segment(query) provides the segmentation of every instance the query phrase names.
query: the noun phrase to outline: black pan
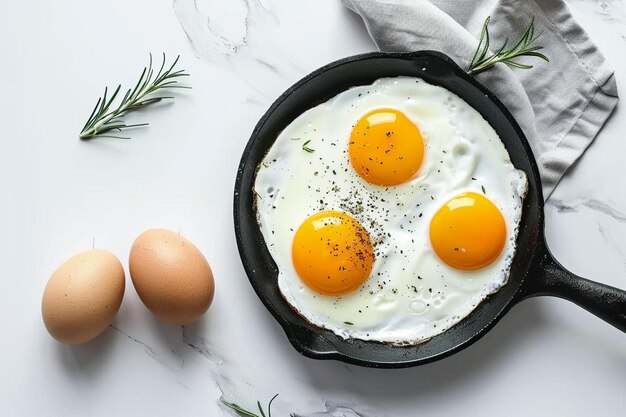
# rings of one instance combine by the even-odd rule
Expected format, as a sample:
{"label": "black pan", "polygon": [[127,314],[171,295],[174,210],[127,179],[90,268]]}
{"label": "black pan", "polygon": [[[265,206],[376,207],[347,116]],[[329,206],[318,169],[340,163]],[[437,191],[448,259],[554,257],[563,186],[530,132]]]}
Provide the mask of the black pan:
{"label": "black pan", "polygon": [[[298,82],[277,99],[257,124],[243,153],[235,185],[234,206],[235,233],[241,258],[250,281],[260,299],[283,328],[291,344],[303,355],[318,359],[334,359],[363,366],[393,368],[410,367],[438,360],[461,350],[479,339],[515,304],[529,297],[540,295],[556,296],[572,301],[626,333],[626,292],[615,288],[578,277],[565,269],[551,256],[544,239],[543,199],[537,165],[522,131],[505,106],[488,90],[467,74],[448,57],[439,52],[421,51],[413,53],[372,53],[346,58],[322,67]],[[508,283],[480,304],[470,315],[447,331],[421,344],[403,347],[354,339],[343,339],[330,332],[310,324],[293,311],[280,294],[277,284],[277,268],[267,249],[256,220],[252,191],[257,167],[282,130],[300,114],[353,86],[370,84],[379,77],[414,76],[452,91],[467,102],[483,116],[497,132],[509,152],[513,164],[528,175],[529,191],[525,200],[515,254]]]}

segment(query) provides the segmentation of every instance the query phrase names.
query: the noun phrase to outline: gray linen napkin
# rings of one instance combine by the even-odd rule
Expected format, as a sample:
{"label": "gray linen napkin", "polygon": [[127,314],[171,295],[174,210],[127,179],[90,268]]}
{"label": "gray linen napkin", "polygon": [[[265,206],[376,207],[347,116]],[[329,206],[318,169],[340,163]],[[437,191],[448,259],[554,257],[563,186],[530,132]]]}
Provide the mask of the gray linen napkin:
{"label": "gray linen napkin", "polygon": [[477,46],[482,24],[487,16],[491,16],[490,30],[492,50],[498,47],[507,39],[515,42],[534,17],[536,33],[543,32],[538,43],[545,47],[543,51],[550,59],[549,63],[536,58],[522,58],[522,62],[534,65],[530,70],[511,68],[503,64],[477,75],[477,79],[495,93],[513,114],[529,140],[541,174],[544,198],[548,198],[565,172],[582,154],[591,143],[617,104],[618,98],[614,72],[601,53],[574,19],[564,0],[342,0],[343,4],[361,16],[371,36],[381,51],[411,51],[423,49],[438,50],[447,54],[463,68],[467,68]]}

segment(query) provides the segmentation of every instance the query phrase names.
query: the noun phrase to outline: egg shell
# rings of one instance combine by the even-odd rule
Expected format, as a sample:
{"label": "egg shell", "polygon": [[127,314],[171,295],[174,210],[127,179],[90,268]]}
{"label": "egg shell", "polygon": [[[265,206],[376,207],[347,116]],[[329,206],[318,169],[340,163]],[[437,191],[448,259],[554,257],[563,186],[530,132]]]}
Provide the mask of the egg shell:
{"label": "egg shell", "polygon": [[125,276],[123,267],[117,257],[108,251],[95,249],[77,254],[65,261],[51,276],[44,291],[42,302],[42,314],[44,323],[49,333],[58,341],[68,344],[77,344],[87,342],[102,333],[113,320],[120,307],[125,289]]}
{"label": "egg shell", "polygon": [[129,258],[129,266],[132,282],[139,296],[148,309],[157,316],[169,322],[180,324],[187,324],[200,318],[208,309],[214,297],[214,281],[212,271],[206,259],[196,246],[185,238],[174,232],[163,229],[151,229],[141,234],[132,245]]}

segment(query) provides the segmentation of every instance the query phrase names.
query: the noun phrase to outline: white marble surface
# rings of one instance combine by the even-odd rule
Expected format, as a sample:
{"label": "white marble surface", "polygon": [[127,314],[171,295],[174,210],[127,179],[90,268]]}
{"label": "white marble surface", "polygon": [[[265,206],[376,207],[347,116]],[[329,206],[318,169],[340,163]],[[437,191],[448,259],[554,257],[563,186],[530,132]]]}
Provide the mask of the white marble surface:
{"label": "white marble surface", "polygon": [[[196,13],[193,0],[157,1],[5,1],[0,14],[1,95],[0,206],[0,315],[3,328],[0,349],[0,416],[213,416],[232,415],[218,404],[219,395],[251,407],[279,392],[273,415],[322,416],[618,416],[626,410],[626,335],[565,301],[543,298],[526,301],[514,309],[481,341],[451,358],[422,367],[402,370],[376,370],[306,359],[292,349],[279,327],[256,297],[243,272],[234,241],[231,206],[234,180],[240,154],[255,123],[276,96],[300,77],[331,60],[374,49],[358,18],[343,10],[337,0],[280,0],[198,1]],[[158,323],[143,306],[130,284],[120,312],[112,327],[92,343],[76,347],[60,346],[45,332],[40,315],[40,298],[47,279],[56,266],[72,253],[95,246],[110,249],[125,261],[133,238],[149,226],[178,230],[201,247],[213,266],[217,287],[215,303],[203,321],[185,328]],[[556,257],[575,273],[626,289],[626,195],[624,183],[626,114],[619,106],[597,140],[559,186],[546,210],[547,240]],[[150,52],[182,55],[181,63],[191,74],[192,91],[181,93],[174,103],[134,114],[130,121],[151,121],[150,127],[132,132],[133,140],[80,142],[77,133],[98,94],[106,83],[131,83]],[[615,67],[620,90],[626,92],[626,6],[623,1],[571,0],[575,14]]]}

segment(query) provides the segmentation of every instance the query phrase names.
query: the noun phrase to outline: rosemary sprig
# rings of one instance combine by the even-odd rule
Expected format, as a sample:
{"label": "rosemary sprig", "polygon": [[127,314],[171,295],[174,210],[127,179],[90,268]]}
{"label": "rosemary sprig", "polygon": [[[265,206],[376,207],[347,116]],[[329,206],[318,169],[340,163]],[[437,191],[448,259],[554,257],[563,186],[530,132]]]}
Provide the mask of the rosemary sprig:
{"label": "rosemary sprig", "polygon": [[228,407],[232,409],[238,413],[243,416],[250,417],[271,417],[271,406],[275,398],[280,394],[277,394],[272,397],[267,406],[267,415],[264,411],[259,401],[257,401],[257,406],[261,415],[258,415],[245,409],[234,403],[228,402],[221,398],[222,403]]}
{"label": "rosemary sprig", "polygon": [[98,137],[107,137],[121,139],[128,139],[130,138],[106,133],[125,129],[148,125],[148,123],[132,124],[126,124],[123,117],[126,113],[161,101],[165,99],[173,99],[174,97],[168,96],[154,95],[157,91],[167,88],[189,88],[191,87],[178,85],[177,78],[190,75],[183,70],[173,71],[178,61],[180,56],[176,58],[169,68],[165,69],[166,58],[164,53],[162,63],[158,72],[154,74],[152,55],[150,53],[149,65],[144,68],[138,81],[133,89],[128,90],[117,107],[110,111],[111,106],[121,89],[121,84],[116,88],[111,96],[107,97],[109,88],[105,87],[104,95],[99,98],[88,120],[81,131],[79,137],[86,140]]}
{"label": "rosemary sprig", "polygon": [[549,62],[548,57],[539,51],[544,48],[534,43],[541,35],[541,33],[535,35],[534,30],[534,17],[531,21],[526,30],[517,42],[511,47],[507,48],[508,40],[494,53],[487,55],[489,52],[490,40],[488,26],[490,19],[489,15],[485,21],[482,29],[478,46],[476,51],[467,71],[470,75],[474,75],[489,69],[497,63],[504,63],[510,66],[523,69],[529,69],[533,67],[532,65],[522,64],[516,60],[518,57],[527,56],[534,56]]}
{"label": "rosemary sprig", "polygon": [[309,147],[308,145],[311,141],[312,140],[308,140],[302,145],[302,149],[307,152],[309,153],[313,153],[315,150]]}

